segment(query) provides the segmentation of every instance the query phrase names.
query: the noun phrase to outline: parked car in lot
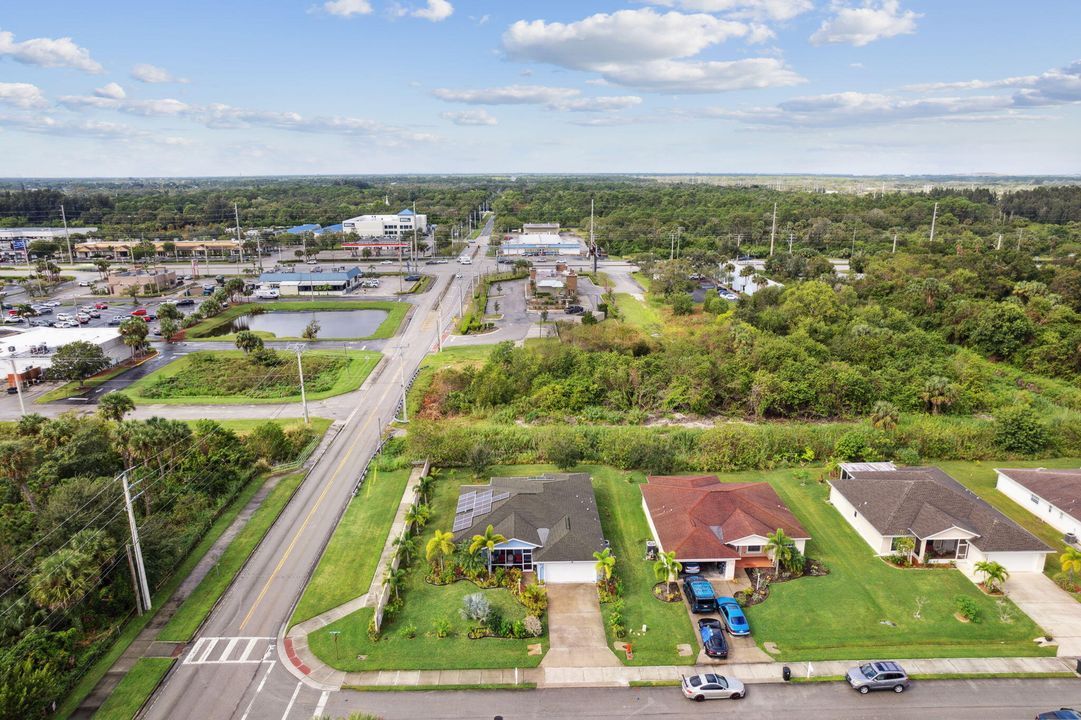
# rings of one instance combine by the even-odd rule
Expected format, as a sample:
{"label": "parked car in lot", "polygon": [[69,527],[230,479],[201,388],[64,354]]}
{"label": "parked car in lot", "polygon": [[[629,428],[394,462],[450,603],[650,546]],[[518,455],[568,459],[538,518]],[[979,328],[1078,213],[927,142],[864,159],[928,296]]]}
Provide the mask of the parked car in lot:
{"label": "parked car in lot", "polygon": [[872,690],[892,690],[897,693],[903,692],[908,686],[910,682],[907,674],[899,664],[891,661],[877,661],[864,664],[858,667],[849,669],[846,674],[846,679],[851,686],[863,695]]}
{"label": "parked car in lot", "polygon": [[89,323],[90,319],[91,319],[89,315],[79,312],[81,313],[76,314],[75,319],[79,324],[84,324]]}
{"label": "parked car in lot", "polygon": [[52,326],[50,322],[46,320],[36,319],[31,319],[28,324],[32,327],[47,327]]}
{"label": "parked car in lot", "polygon": [[709,699],[738,699],[744,697],[746,693],[745,685],[734,677],[709,673],[682,677],[681,687],[685,697],[699,702]]}
{"label": "parked car in lot", "polygon": [[684,593],[694,613],[711,613],[717,611],[717,602],[715,593],[711,584],[704,577],[697,575],[686,576],[683,585]]}
{"label": "parked car in lot", "polygon": [[89,281],[80,281],[79,284],[80,287],[89,287],[93,284]]}
{"label": "parked car in lot", "polygon": [[727,659],[729,650],[724,633],[724,629],[720,621],[714,618],[703,618],[698,621],[698,629],[705,653],[708,657],[720,659]]}
{"label": "parked car in lot", "polygon": [[180,299],[176,301],[176,306],[190,306],[195,304],[195,301],[191,298],[186,297]]}
{"label": "parked car in lot", "polygon": [[25,319],[17,315],[7,315],[3,321],[6,324],[11,324],[22,323]]}
{"label": "parked car in lot", "polygon": [[733,597],[718,597],[717,602],[721,616],[729,633],[734,636],[746,636],[750,635],[750,631],[749,624],[738,602]]}
{"label": "parked car in lot", "polygon": [[117,326],[122,323],[124,318],[115,314],[114,316],[109,317],[107,321],[107,325],[113,326]]}
{"label": "parked car in lot", "polygon": [[1081,720],[1081,711],[1068,708],[1062,708],[1058,710],[1044,712],[1036,715],[1036,720]]}
{"label": "parked car in lot", "polygon": [[95,309],[101,310],[108,309],[109,306],[107,302],[99,301],[94,304]]}
{"label": "parked car in lot", "polygon": [[74,318],[70,314],[66,313],[58,313],[56,316],[56,320],[59,322],[63,322],[72,321]]}
{"label": "parked car in lot", "polygon": [[415,282],[421,280],[421,275],[415,274],[411,274],[404,277],[404,280],[408,282]]}
{"label": "parked car in lot", "polygon": [[79,324],[73,320],[59,320],[53,323],[53,327],[58,328],[74,328],[79,327]]}
{"label": "parked car in lot", "polygon": [[584,307],[580,305],[569,305],[565,310],[565,314],[584,314]]}

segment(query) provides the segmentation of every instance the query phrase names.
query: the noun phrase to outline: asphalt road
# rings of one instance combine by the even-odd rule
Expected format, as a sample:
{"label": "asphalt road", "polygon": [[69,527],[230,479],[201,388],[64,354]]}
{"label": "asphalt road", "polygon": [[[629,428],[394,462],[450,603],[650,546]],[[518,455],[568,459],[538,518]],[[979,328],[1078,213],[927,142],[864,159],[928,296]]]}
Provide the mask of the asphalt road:
{"label": "asphalt road", "polygon": [[[861,696],[840,682],[784,686],[778,684],[750,686],[746,699],[735,701],[720,700],[695,703],[683,698],[678,688],[578,689],[551,689],[528,691],[412,692],[369,693],[345,692],[331,694],[325,706],[323,714],[336,719],[361,710],[390,720],[452,720],[502,717],[506,720],[608,720],[628,718],[703,718],[708,717],[797,718],[801,720],[998,720],[1032,718],[1039,711],[1081,705],[1081,680],[1025,680],[931,681],[916,683],[901,696],[888,691]],[[268,718],[311,718],[315,707],[297,707],[290,715],[277,714],[262,716]]]}
{"label": "asphalt road", "polygon": [[343,427],[265,538],[156,695],[143,717],[200,720],[311,717],[323,694],[303,684],[282,667],[274,645],[321,554],[363,468],[376,446],[381,430],[390,419],[401,396],[401,376],[409,377],[435,345],[437,329],[445,328],[457,308],[443,306],[437,323],[436,302],[447,282],[452,285],[470,282],[468,277],[456,278],[448,269],[431,290],[414,299],[416,308],[402,333],[383,349],[389,358],[382,372],[370,379]]}

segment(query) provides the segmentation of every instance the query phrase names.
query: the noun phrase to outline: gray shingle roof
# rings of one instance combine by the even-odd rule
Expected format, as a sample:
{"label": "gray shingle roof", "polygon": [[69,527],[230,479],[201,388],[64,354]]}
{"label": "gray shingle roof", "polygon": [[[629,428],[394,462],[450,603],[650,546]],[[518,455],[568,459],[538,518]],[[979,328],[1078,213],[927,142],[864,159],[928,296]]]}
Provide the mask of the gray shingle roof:
{"label": "gray shingle roof", "polygon": [[473,524],[455,533],[455,542],[483,533],[490,523],[495,531],[509,539],[514,538],[540,547],[533,554],[534,562],[593,560],[592,554],[605,545],[590,477],[587,473],[570,474],[552,474],[530,478],[492,478],[490,485],[460,487],[460,495],[490,488],[495,494],[510,492],[510,497],[494,503],[490,512],[475,516]]}
{"label": "gray shingle roof", "polygon": [[1064,469],[1028,468],[1026,469],[998,469],[997,471],[1008,477],[1050,503],[1059,509],[1075,518],[1081,519],[1081,470],[1073,469]]}
{"label": "gray shingle roof", "polygon": [[1051,551],[1043,542],[1013,522],[940,469],[933,467],[915,467],[889,471],[859,471],[850,479],[829,481],[831,485],[855,507],[879,533],[885,536],[913,535],[923,539],[955,526],[976,535],[970,543],[983,552]]}

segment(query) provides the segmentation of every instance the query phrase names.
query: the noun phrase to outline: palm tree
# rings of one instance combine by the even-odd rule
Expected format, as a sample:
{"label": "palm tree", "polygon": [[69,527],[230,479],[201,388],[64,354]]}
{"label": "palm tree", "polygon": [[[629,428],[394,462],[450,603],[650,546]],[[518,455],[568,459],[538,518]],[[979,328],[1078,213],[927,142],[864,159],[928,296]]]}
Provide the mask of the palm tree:
{"label": "palm tree", "polygon": [[1073,547],[1067,547],[1066,551],[1060,556],[1059,560],[1062,571],[1067,572],[1072,583],[1075,577],[1075,573],[1081,573],[1081,551]]}
{"label": "palm tree", "polygon": [[30,476],[37,464],[38,453],[33,444],[22,439],[0,440],[0,475],[18,489],[30,510],[36,514],[38,508],[35,497],[29,483]]}
{"label": "palm tree", "polygon": [[946,377],[937,376],[931,378],[926,381],[920,391],[920,397],[932,414],[938,415],[943,407],[947,407],[953,403],[955,396],[955,390]]}
{"label": "palm tree", "polygon": [[416,538],[404,533],[394,540],[393,545],[395,546],[398,558],[401,565],[408,565],[411,560],[415,555],[417,550],[416,542]]}
{"label": "palm tree", "polygon": [[400,590],[404,583],[406,572],[404,568],[393,569],[388,566],[381,585],[393,593],[395,600],[400,599]]}
{"label": "palm tree", "polygon": [[455,547],[453,540],[453,533],[449,531],[441,531],[437,529],[432,537],[426,545],[425,552],[426,558],[430,563],[434,557],[439,557],[439,570],[441,574],[444,567],[444,559],[454,553]]}
{"label": "palm tree", "polygon": [[431,510],[429,506],[419,503],[415,503],[409,507],[405,514],[404,518],[408,528],[419,531],[425,526],[431,514]]}
{"label": "palm tree", "polygon": [[598,575],[602,576],[605,581],[610,581],[616,561],[616,557],[611,552],[610,547],[606,547],[602,550],[593,552],[593,556],[597,561],[595,567]]}
{"label": "palm tree", "polygon": [[428,474],[419,479],[417,487],[417,493],[422,502],[427,503],[435,484],[436,478],[433,474]]}
{"label": "palm tree", "polygon": [[886,432],[890,432],[896,428],[899,421],[899,410],[893,403],[886,401],[877,401],[874,406],[870,418],[871,425],[876,429]]}
{"label": "palm tree", "polygon": [[135,409],[134,403],[129,396],[121,392],[113,391],[102,396],[98,402],[98,407],[97,412],[103,419],[115,421],[119,421],[123,419],[124,415]]}
{"label": "palm tree", "polygon": [[660,553],[660,554],[654,565],[654,573],[658,580],[666,582],[670,594],[672,591],[672,587],[677,581],[679,573],[682,571],[682,564],[676,559],[676,555],[674,551]]}
{"label": "palm tree", "polygon": [[779,569],[781,565],[789,562],[793,551],[794,545],[783,529],[779,528],[774,533],[767,534],[767,541],[765,548],[773,557],[775,575],[779,573]]}
{"label": "palm tree", "polygon": [[1009,573],[1007,569],[999,563],[994,561],[980,561],[974,564],[975,571],[983,575],[985,579],[984,583],[988,591],[993,593],[997,591],[999,583],[1003,583],[1009,577]]}
{"label": "palm tree", "polygon": [[118,329],[124,344],[131,348],[132,357],[133,361],[137,356],[148,344],[146,340],[148,333],[147,322],[138,317],[130,317],[121,323]]}
{"label": "palm tree", "polygon": [[495,546],[506,541],[505,536],[494,532],[494,526],[489,523],[483,535],[474,535],[469,546],[469,555],[476,555],[481,549],[485,549],[489,571],[490,567],[491,556],[495,548]]}

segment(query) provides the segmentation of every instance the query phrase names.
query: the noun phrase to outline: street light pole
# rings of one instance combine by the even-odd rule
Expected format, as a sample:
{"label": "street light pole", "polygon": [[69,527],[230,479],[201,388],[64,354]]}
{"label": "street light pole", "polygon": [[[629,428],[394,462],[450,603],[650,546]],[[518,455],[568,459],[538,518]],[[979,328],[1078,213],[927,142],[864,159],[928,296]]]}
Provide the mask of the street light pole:
{"label": "street light pole", "polygon": [[407,406],[407,399],[406,384],[404,374],[404,354],[401,348],[399,348],[400,372],[400,377],[402,396],[402,414],[401,423],[408,423]]}
{"label": "street light pole", "polygon": [[20,408],[20,412],[22,416],[26,415],[24,400],[21,387],[21,380],[16,365],[14,356],[10,360],[15,383],[17,391]]}
{"label": "street light pole", "polygon": [[298,371],[304,420],[306,425],[310,425],[310,421],[308,408],[306,400],[306,393],[302,362],[302,352],[304,349],[304,344],[298,344],[295,347],[297,357]]}

